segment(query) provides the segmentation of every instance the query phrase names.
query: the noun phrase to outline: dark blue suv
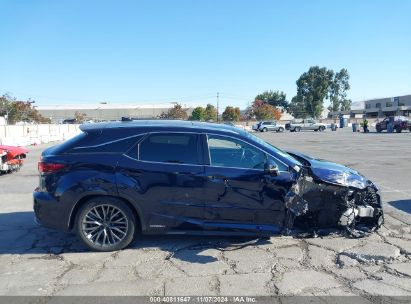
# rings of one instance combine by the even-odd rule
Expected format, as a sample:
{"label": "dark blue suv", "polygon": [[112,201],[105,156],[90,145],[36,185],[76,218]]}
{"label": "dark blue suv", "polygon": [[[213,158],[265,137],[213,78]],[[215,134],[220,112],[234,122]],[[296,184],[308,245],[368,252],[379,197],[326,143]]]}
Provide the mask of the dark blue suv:
{"label": "dark blue suv", "polygon": [[44,151],[39,164],[40,184],[34,193],[34,208],[36,220],[45,226],[65,231],[75,231],[83,242],[91,249],[101,251],[117,250],[126,247],[133,239],[137,230],[147,234],[198,234],[263,235],[283,233],[302,228],[343,227],[349,232],[364,226],[370,231],[382,225],[383,217],[379,190],[374,184],[352,169],[333,163],[315,159],[299,153],[287,153],[240,129],[220,124],[175,121],[153,120],[90,124],[81,126],[82,133],[74,138]]}

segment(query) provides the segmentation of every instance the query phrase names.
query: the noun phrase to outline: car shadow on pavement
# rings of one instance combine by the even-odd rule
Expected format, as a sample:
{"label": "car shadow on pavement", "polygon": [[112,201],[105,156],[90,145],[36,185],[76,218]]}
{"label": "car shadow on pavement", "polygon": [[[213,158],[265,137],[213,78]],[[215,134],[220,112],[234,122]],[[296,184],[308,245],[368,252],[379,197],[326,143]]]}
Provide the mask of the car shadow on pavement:
{"label": "car shadow on pavement", "polygon": [[[42,227],[34,222],[34,212],[23,211],[23,212],[0,213],[0,254],[51,254],[56,255],[64,253],[84,253],[89,251],[80,241],[74,233],[66,233]],[[229,251],[241,249],[249,246],[253,246],[272,243],[266,238],[255,237],[225,236],[203,236],[181,235],[142,235],[138,234],[135,239],[128,247],[128,249],[142,250],[157,249],[166,252],[168,259],[172,258],[181,260],[190,263],[207,264],[218,260],[216,254],[220,251]]]}
{"label": "car shadow on pavement", "polygon": [[34,222],[34,212],[22,211],[23,212],[0,213],[0,254],[57,254],[65,252],[81,252],[86,250],[76,238],[74,234],[66,233],[45,228],[39,225]]}
{"label": "car shadow on pavement", "polygon": [[233,251],[249,247],[257,246],[271,243],[267,237],[249,236],[211,236],[179,235],[161,235],[157,236],[145,235],[146,236],[139,235],[129,248],[132,249],[158,249],[169,253],[167,259],[174,258],[188,263],[205,264],[214,262],[218,260],[217,254],[226,251]]}
{"label": "car shadow on pavement", "polygon": [[396,200],[398,201],[394,201],[388,202],[388,204],[395,208],[407,213],[410,213],[411,215],[411,200]]}

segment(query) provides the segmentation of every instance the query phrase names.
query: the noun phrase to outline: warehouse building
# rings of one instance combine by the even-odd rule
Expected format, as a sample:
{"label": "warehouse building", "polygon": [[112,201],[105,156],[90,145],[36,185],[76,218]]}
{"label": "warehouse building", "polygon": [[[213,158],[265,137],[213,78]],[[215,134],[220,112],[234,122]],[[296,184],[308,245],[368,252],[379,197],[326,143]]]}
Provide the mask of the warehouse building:
{"label": "warehouse building", "polygon": [[[403,96],[391,97],[372,99],[353,103],[352,109],[349,111],[342,111],[330,112],[329,117],[332,118],[336,118],[342,115],[352,118],[357,118],[361,116],[365,115],[369,118],[380,118],[390,116],[394,116],[398,115],[405,116],[410,116],[411,112],[411,95],[405,95]],[[355,107],[354,104],[362,106],[359,107]]]}
{"label": "warehouse building", "polygon": [[[175,103],[152,104],[145,105],[119,104],[111,104],[102,103],[96,104],[83,105],[79,104],[67,105],[51,105],[37,106],[36,108],[42,116],[50,119],[52,123],[61,123],[67,119],[74,119],[76,115],[76,112],[80,114],[85,114],[85,120],[100,121],[112,121],[119,120],[123,117],[131,117],[137,119],[151,119],[156,118],[173,107],[174,107]],[[187,109],[187,114],[190,115],[192,111],[191,107]]]}
{"label": "warehouse building", "polygon": [[407,95],[403,96],[393,97],[374,99],[365,101],[365,112],[368,117],[381,117],[399,115],[406,116],[410,116],[411,110],[411,95]]}

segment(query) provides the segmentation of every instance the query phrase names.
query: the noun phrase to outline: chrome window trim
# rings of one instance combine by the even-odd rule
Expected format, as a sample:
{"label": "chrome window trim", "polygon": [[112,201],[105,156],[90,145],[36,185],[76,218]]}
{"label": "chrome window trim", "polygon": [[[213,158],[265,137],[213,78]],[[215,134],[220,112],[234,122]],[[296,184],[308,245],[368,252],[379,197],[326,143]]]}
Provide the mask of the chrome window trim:
{"label": "chrome window trim", "polygon": [[94,148],[103,146],[117,142],[128,139],[132,139],[133,138],[142,136],[142,134],[137,134],[139,135],[134,135],[110,141],[95,145],[85,146],[77,147],[73,148],[73,150],[82,149],[90,148]]}
{"label": "chrome window trim", "polygon": [[140,160],[133,158],[127,155],[125,156],[129,158],[131,158],[130,159],[145,163],[166,164],[164,165],[175,165],[192,166],[203,167],[207,165],[192,164],[182,163],[163,162],[152,161]]}

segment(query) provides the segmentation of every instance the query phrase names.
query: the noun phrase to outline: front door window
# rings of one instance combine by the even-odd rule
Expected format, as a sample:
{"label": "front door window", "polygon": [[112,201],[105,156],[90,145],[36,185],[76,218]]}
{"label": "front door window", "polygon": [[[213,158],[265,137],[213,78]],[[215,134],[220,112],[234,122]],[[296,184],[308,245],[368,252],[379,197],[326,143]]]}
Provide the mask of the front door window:
{"label": "front door window", "polygon": [[213,135],[208,135],[208,142],[211,166],[224,167],[251,169],[264,169],[264,165],[266,162],[266,154],[260,150],[246,143],[239,140]]}

